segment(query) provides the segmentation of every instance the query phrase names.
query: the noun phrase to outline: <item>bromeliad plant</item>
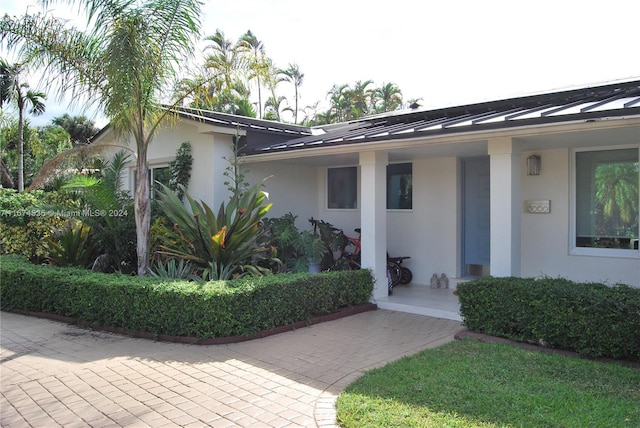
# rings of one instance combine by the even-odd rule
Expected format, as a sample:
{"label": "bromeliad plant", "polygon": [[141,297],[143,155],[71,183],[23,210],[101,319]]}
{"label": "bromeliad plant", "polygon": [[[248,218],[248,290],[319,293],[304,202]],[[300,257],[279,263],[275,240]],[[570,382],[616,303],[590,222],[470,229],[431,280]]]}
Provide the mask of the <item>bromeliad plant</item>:
{"label": "bromeliad plant", "polygon": [[235,192],[225,207],[224,201],[220,206],[217,216],[206,203],[195,201],[183,188],[184,196],[190,209],[186,208],[178,196],[168,187],[160,184],[158,192],[158,204],[168,219],[174,226],[170,236],[165,237],[159,252],[164,255],[189,261],[201,269],[205,280],[228,279],[248,273],[253,274],[268,274],[269,270],[258,265],[261,260],[275,261],[275,255],[272,247],[257,245],[265,231],[260,228],[261,221],[271,208],[272,203],[265,203],[267,197],[261,183],[248,188],[243,193]]}

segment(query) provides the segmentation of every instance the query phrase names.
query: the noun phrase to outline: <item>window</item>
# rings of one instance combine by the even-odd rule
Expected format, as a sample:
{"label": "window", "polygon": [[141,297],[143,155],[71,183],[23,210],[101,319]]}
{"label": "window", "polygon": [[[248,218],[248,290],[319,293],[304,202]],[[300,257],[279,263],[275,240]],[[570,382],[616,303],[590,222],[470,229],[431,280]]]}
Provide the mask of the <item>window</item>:
{"label": "window", "polygon": [[629,250],[638,249],[639,225],[639,187],[638,148],[627,149],[605,150],[576,152],[575,161],[575,247],[588,248],[599,248]]}
{"label": "window", "polygon": [[[149,180],[150,198],[155,199],[154,191],[158,187],[156,181],[168,186],[171,176],[170,168],[167,165],[162,167],[149,167]],[[132,170],[134,183],[134,190],[136,187],[136,169]]]}
{"label": "window", "polygon": [[412,209],[412,163],[403,163],[401,164],[392,164],[387,166],[387,209]]}
{"label": "window", "polygon": [[327,207],[330,209],[357,209],[357,167],[342,167],[340,168],[329,168],[327,171]]}
{"label": "window", "polygon": [[170,181],[171,176],[171,172],[168,166],[162,167],[151,167],[149,172],[150,185],[151,199],[155,199],[155,189],[159,187],[156,182],[162,183],[163,185],[168,186]]}

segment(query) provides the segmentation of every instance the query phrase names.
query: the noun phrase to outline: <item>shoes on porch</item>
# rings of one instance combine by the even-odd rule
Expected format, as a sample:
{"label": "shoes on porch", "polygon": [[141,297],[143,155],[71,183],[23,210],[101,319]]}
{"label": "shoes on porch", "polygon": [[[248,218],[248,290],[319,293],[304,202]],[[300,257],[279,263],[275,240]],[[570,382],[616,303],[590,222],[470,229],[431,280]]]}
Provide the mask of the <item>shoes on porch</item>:
{"label": "shoes on porch", "polygon": [[443,273],[442,273],[439,281],[440,285],[440,288],[449,288],[449,280],[447,276]]}
{"label": "shoes on porch", "polygon": [[438,274],[434,273],[431,278],[430,284],[431,288],[440,288],[440,280],[437,275]]}

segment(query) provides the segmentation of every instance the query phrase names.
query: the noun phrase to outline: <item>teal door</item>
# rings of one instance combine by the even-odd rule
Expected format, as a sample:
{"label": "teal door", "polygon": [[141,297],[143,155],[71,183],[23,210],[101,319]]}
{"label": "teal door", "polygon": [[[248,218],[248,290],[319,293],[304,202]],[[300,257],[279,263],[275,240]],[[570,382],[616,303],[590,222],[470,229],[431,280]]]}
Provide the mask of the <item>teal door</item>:
{"label": "teal door", "polygon": [[462,170],[463,176],[462,181],[463,185],[462,250],[462,270],[463,276],[479,277],[489,275],[490,271],[490,161],[488,156],[484,157],[474,158],[464,160]]}

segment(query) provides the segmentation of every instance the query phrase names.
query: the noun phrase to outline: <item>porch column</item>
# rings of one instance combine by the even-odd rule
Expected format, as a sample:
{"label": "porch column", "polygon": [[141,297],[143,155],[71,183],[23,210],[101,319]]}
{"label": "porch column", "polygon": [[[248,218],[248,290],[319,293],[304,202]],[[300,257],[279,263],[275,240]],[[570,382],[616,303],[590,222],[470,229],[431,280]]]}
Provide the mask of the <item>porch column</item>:
{"label": "porch column", "polygon": [[490,272],[493,277],[520,276],[521,254],[521,229],[520,160],[519,152],[512,138],[507,137],[488,140],[488,153],[490,157]]}
{"label": "porch column", "polygon": [[362,267],[372,270],[375,280],[373,299],[388,296],[388,290],[386,270],[386,254],[387,242],[386,219],[386,168],[388,161],[388,153],[375,151],[377,152],[361,152],[359,156],[361,192],[360,202],[362,241],[361,257]]}

